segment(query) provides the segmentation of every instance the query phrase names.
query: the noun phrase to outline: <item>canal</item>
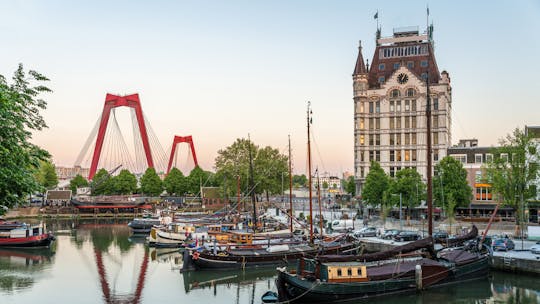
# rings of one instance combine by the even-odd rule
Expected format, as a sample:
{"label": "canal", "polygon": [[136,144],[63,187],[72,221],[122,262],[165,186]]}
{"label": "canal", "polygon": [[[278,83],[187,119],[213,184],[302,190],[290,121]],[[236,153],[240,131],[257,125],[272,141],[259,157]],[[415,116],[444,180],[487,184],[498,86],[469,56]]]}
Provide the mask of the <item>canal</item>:
{"label": "canal", "polygon": [[[182,258],[178,250],[148,248],[144,243],[144,238],[132,237],[126,221],[110,220],[47,221],[48,229],[56,232],[57,241],[51,250],[14,250],[0,249],[0,303],[30,303],[35,304],[58,303],[177,303],[217,304],[222,303],[261,303],[261,297],[267,290],[275,290],[275,269],[240,271],[220,271],[180,273]],[[397,296],[388,296],[372,299],[370,303],[540,303],[540,284],[535,277],[497,272],[492,272],[489,279],[476,281],[429,290],[419,294],[409,294]]]}

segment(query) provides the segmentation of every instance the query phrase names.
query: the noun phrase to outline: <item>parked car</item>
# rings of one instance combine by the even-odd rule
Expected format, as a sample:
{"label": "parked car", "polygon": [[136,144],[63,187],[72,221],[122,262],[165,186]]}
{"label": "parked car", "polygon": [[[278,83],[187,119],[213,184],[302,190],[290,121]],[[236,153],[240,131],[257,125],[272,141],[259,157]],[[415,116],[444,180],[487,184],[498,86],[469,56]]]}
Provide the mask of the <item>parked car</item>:
{"label": "parked car", "polygon": [[375,227],[366,227],[352,233],[354,234],[352,235],[357,238],[364,237],[376,236],[377,234],[377,228]]}
{"label": "parked car", "polygon": [[436,240],[446,241],[449,237],[448,233],[444,231],[438,231],[433,234],[433,238]]}
{"label": "parked car", "polygon": [[401,231],[402,230],[394,229],[387,229],[389,230],[385,230],[385,231],[381,236],[381,238],[386,239],[394,239],[394,236],[400,233]]}
{"label": "parked car", "polygon": [[396,235],[394,236],[394,240],[399,241],[412,241],[420,239],[420,235],[416,232],[412,231],[401,231]]}
{"label": "parked car", "polygon": [[514,243],[511,239],[507,238],[498,238],[493,241],[492,247],[494,251],[501,250],[507,251],[515,248],[515,244]]}
{"label": "parked car", "polygon": [[530,248],[531,252],[535,254],[540,254],[540,241],[538,242]]}

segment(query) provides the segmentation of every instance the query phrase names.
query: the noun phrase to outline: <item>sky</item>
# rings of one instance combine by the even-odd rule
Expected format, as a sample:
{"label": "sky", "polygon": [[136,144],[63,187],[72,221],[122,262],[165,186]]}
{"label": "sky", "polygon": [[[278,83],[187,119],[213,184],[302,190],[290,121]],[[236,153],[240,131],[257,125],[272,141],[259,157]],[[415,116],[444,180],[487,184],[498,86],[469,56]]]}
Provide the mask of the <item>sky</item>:
{"label": "sky", "polygon": [[[47,76],[53,93],[43,96],[49,103],[43,114],[50,128],[34,133],[32,141],[51,152],[56,166],[72,166],[102,111],[106,94],[139,94],[144,112],[165,151],[170,149],[174,135],[192,135],[199,163],[203,169],[212,171],[218,151],[247,136],[258,146],[271,146],[286,154],[290,134],[295,173],[306,173],[307,145],[306,114],[307,102],[311,101],[313,114],[312,139],[313,166],[334,175],[353,170],[353,123],[352,74],[358,52],[358,41],[362,40],[364,58],[371,60],[375,46],[376,21],[373,17],[377,10],[383,36],[391,36],[393,28],[418,25],[423,32],[426,25],[426,5],[429,5],[429,19],[434,25],[435,54],[439,69],[449,71],[453,91],[452,139],[477,138],[481,146],[491,146],[515,128],[527,125],[540,125],[540,99],[537,93],[540,49],[540,1],[406,1],[293,1],[60,1],[2,0],[0,12],[0,74],[10,77],[20,63]],[[118,112],[122,128],[131,129],[128,111]]]}

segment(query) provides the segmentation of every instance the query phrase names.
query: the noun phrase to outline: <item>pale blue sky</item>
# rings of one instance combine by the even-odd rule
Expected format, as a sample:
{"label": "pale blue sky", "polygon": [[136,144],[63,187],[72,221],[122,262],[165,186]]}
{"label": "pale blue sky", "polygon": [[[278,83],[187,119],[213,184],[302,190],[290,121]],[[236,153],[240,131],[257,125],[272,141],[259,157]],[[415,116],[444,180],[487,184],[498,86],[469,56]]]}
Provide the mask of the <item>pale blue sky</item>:
{"label": "pale blue sky", "polygon": [[[363,41],[364,57],[370,59],[373,55],[376,23],[372,16],[378,9],[383,36],[390,36],[394,27],[417,25],[423,30],[426,23],[426,1],[339,1],[88,1],[84,3],[69,1],[4,1],[0,10],[0,30],[2,37],[0,52],[0,74],[10,76],[19,62],[48,76],[53,93],[48,96],[49,105],[44,114],[50,128],[33,136],[35,142],[50,151],[58,165],[72,165],[101,111],[106,93],[128,94],[139,93],[144,111],[165,150],[169,148],[174,135],[193,135],[200,163],[204,169],[212,169],[217,151],[249,133],[256,144],[273,146],[285,152],[288,133],[292,137],[295,172],[304,173],[306,166],[306,147],[305,113],[307,99],[312,101],[314,116],[314,165],[334,174],[353,170],[353,109],[351,76],[357,55],[358,39]],[[435,51],[439,69],[450,72],[453,90],[453,142],[463,138],[478,138],[481,145],[490,146],[517,126],[540,125],[540,101],[537,95],[540,46],[540,1],[440,1],[430,4],[430,19],[434,24]]]}

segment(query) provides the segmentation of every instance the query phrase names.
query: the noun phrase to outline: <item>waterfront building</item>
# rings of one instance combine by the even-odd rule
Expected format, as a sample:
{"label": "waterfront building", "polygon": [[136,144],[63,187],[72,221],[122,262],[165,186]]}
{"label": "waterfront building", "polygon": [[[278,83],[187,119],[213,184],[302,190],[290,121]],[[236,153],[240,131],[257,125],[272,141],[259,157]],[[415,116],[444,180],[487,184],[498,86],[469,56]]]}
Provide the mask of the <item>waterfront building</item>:
{"label": "waterfront building", "polygon": [[[540,223],[540,178],[538,178],[532,183],[535,187],[536,191],[536,196],[530,199],[527,203],[527,208],[526,210],[529,214],[529,220],[532,222]],[[531,137],[532,141],[536,144],[537,151],[540,151],[540,126],[525,126],[525,134]],[[540,159],[538,159],[537,155],[528,157],[530,163],[540,163]]]}
{"label": "waterfront building", "polygon": [[432,136],[433,158],[435,162],[444,157],[451,141],[451,117],[452,99],[449,73],[445,71],[440,72],[435,58],[433,40],[433,26],[429,26],[425,32],[420,33],[418,27],[394,28],[392,37],[381,37],[381,29],[377,30],[376,46],[371,63],[364,61],[361,43],[353,75],[354,113],[354,158],[357,195],[361,195],[364,182],[369,170],[371,161],[378,161],[386,173],[393,177],[402,168],[415,168],[425,179],[427,166],[426,113],[428,82],[431,100],[432,118]]}
{"label": "waterfront building", "polygon": [[[447,151],[448,155],[461,162],[464,168],[467,172],[467,181],[472,190],[472,198],[468,208],[457,208],[457,215],[471,215],[488,217],[494,209],[498,201],[492,190],[492,186],[488,178],[484,164],[493,160],[492,147],[483,147],[478,145],[478,139],[463,139],[455,146],[449,147]],[[514,215],[514,208],[504,208],[500,209],[499,214],[506,217],[510,217]],[[505,154],[500,157],[506,157]]]}

